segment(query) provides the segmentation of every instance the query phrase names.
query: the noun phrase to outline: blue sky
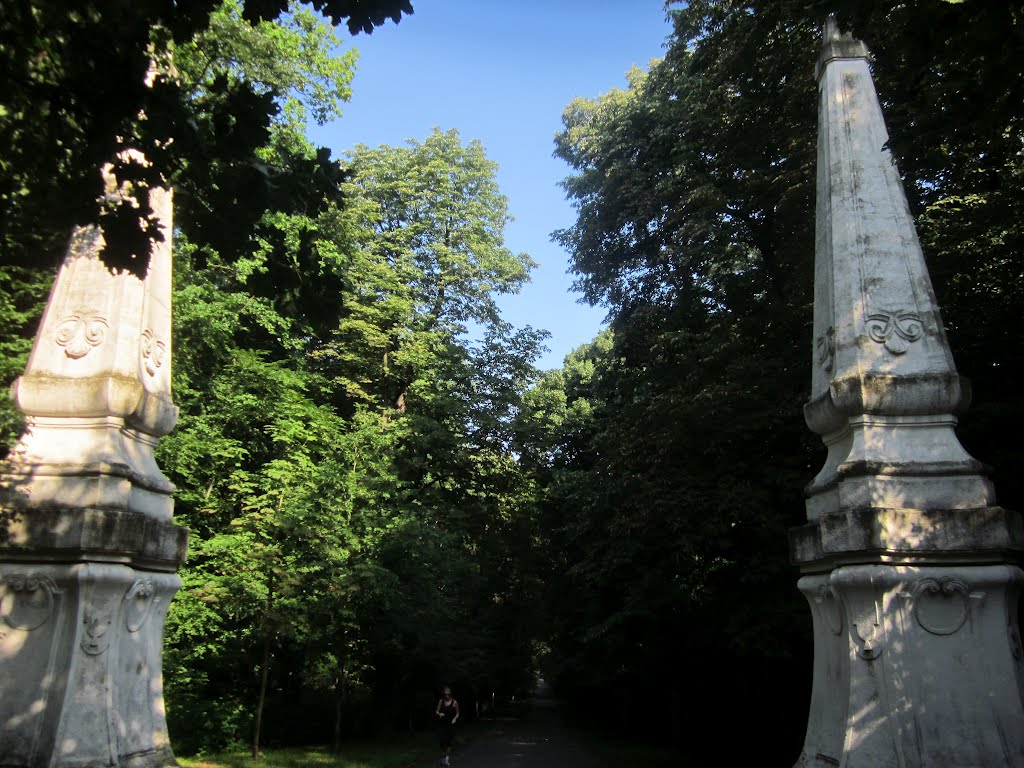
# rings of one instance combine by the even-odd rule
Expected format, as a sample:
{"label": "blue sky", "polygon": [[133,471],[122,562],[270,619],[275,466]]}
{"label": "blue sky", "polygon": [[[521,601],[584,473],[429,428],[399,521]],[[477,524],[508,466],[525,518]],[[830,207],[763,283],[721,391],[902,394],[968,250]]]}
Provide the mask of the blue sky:
{"label": "blue sky", "polygon": [[313,130],[313,140],[339,154],[360,143],[400,145],[410,138],[422,140],[436,127],[458,130],[464,142],[479,138],[490,158],[499,164],[498,184],[508,199],[514,220],[506,230],[506,245],[515,252],[526,252],[540,265],[521,294],[499,299],[504,318],[518,327],[529,325],[550,331],[549,352],[538,362],[541,368],[560,367],[565,354],[596,336],[604,318],[605,310],[579,304],[571,285],[566,252],[549,240],[552,231],[572,225],[575,216],[558,183],[569,169],[552,155],[554,134],[560,129],[562,109],[576,96],[594,97],[615,87],[625,87],[625,71],[661,55],[669,29],[662,0],[413,0],[415,14],[349,41],[361,54],[352,97],[339,122]]}

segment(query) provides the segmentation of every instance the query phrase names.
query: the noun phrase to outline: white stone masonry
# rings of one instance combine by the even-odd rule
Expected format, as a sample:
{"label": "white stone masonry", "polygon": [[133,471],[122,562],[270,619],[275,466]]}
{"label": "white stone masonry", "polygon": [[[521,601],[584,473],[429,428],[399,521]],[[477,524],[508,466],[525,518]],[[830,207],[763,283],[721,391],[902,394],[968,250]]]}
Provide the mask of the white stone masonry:
{"label": "white stone masonry", "polygon": [[792,556],[804,575],[798,585],[811,607],[815,647],[813,688],[806,740],[796,766],[855,768],[983,768],[1024,766],[1024,667],[1016,608],[1024,574],[1015,564],[1024,548],[1024,529],[1018,514],[996,506],[993,489],[981,464],[965,452],[955,434],[956,417],[969,403],[969,388],[956,371],[898,171],[887,148],[888,139],[864,44],[840,33],[830,21],[817,67],[819,117],[812,387],[804,418],[828,449],[824,466],[807,488],[807,524],[791,531]]}
{"label": "white stone masonry", "polygon": [[0,472],[0,696],[0,766],[7,768],[83,768],[90,765],[165,768],[177,765],[167,737],[162,688],[161,655],[164,617],[181,582],[174,572],[186,554],[187,530],[172,524],[172,487],[152,455],[158,439],[173,428],[178,412],[171,399],[171,194],[155,189],[150,202],[163,225],[164,241],[153,246],[147,278],[112,273],[97,257],[103,238],[96,228],[80,228],[72,235],[65,259],[57,277],[24,375],[13,386],[14,397],[26,416],[27,431]]}

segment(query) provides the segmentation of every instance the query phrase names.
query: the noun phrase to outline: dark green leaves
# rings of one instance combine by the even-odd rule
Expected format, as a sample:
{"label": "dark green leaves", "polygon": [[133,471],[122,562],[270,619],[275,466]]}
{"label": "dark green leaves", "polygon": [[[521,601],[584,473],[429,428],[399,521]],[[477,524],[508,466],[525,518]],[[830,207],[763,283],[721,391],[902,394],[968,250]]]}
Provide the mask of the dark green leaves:
{"label": "dark green leaves", "polygon": [[[318,11],[331,19],[336,26],[346,19],[349,32],[354,35],[361,32],[372,33],[374,28],[382,25],[388,20],[398,23],[401,19],[403,13],[411,15],[414,8],[409,0],[313,0],[309,4]],[[288,0],[246,0],[244,15],[248,21],[264,20],[276,18],[287,10],[289,6]]]}
{"label": "dark green leaves", "polygon": [[[304,31],[298,38],[280,34],[275,44],[294,47],[278,60],[277,74],[290,73],[290,81],[245,65],[261,63],[241,18],[274,20],[286,12],[287,3],[218,3],[208,0],[174,3],[163,0],[91,0],[71,8],[55,0],[6,2],[0,13],[0,143],[4,148],[0,169],[0,258],[9,265],[55,264],[72,226],[96,224],[102,217],[108,242],[102,259],[113,269],[145,274],[152,232],[146,189],[174,184],[209,191],[211,179],[206,173],[210,162],[241,167],[231,192],[215,201],[222,211],[232,205],[259,206],[259,198],[241,196],[259,178],[245,172],[255,151],[265,143],[268,123],[292,90],[298,92],[320,121],[329,115],[345,92],[326,87],[352,62],[332,60],[308,10],[300,9],[283,17]],[[324,0],[313,5],[330,15],[335,25],[348,18],[352,29],[367,30],[412,10],[407,0]],[[123,149],[139,149],[151,162],[127,192],[140,214],[134,225],[126,209],[103,215],[101,167],[112,162],[117,178],[127,178]],[[211,38],[211,18],[222,49],[205,60],[242,74],[229,84],[222,74],[208,83],[199,71],[183,66],[184,83],[179,81],[170,60]],[[145,81],[151,65],[164,74],[150,89]],[[263,50],[262,64],[273,61],[273,45]],[[306,66],[291,65],[299,57]],[[301,40],[315,41],[303,48]]]}
{"label": "dark green leaves", "polygon": [[[613,334],[567,358],[565,370],[545,378],[527,397],[527,453],[541,468],[544,529],[550,539],[555,668],[581,701],[618,699],[653,701],[666,729],[698,728],[703,714],[679,706],[695,690],[716,690],[745,657],[758,676],[801,647],[808,623],[787,562],[785,530],[803,519],[800,491],[820,459],[800,414],[809,376],[816,92],[812,73],[826,10],[838,10],[841,24],[865,39],[875,56],[874,68],[892,136],[960,369],[979,384],[976,410],[964,418],[963,437],[978,454],[1012,466],[1021,399],[1012,390],[1021,373],[1020,305],[1021,237],[1012,206],[1021,206],[1020,3],[734,3],[707,0],[674,5],[675,32],[662,61],[629,75],[629,89],[569,104],[555,150],[573,169],[564,185],[578,217],[554,237],[569,250],[579,284],[589,299],[610,309]],[[782,699],[756,703],[757,693],[743,685],[753,721],[787,706]],[[1020,495],[1020,482],[1008,476],[999,488],[1011,505]],[[807,701],[797,694],[786,717],[800,721]],[[791,755],[766,758],[760,743],[753,759],[780,762]],[[721,665],[688,661],[719,657]]]}

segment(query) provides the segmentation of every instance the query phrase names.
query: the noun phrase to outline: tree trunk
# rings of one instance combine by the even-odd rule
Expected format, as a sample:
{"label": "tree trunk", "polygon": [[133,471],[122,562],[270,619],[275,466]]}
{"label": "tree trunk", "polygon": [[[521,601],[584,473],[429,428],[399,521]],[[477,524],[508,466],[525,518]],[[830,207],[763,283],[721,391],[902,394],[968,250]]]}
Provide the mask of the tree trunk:
{"label": "tree trunk", "polygon": [[335,684],[335,716],[333,736],[333,748],[335,753],[339,753],[341,744],[341,729],[345,691],[347,662],[342,665],[340,675]]}
{"label": "tree trunk", "polygon": [[272,572],[268,582],[268,592],[267,607],[264,624],[264,643],[263,647],[261,679],[256,710],[252,748],[252,760],[259,760],[260,756],[259,746],[261,733],[262,717],[268,683],[271,645],[271,631],[268,625],[274,597],[273,573]]}
{"label": "tree trunk", "polygon": [[258,760],[260,756],[259,747],[261,731],[262,717],[268,681],[270,654],[270,633],[266,632],[264,639],[261,680],[255,716],[255,722],[252,749],[252,760]]}

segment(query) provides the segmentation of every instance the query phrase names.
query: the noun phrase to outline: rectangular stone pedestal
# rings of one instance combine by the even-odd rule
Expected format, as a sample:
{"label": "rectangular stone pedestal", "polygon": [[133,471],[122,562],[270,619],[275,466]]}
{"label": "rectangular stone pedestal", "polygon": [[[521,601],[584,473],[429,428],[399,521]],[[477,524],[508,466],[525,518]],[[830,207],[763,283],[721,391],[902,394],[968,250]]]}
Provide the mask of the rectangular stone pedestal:
{"label": "rectangular stone pedestal", "polygon": [[182,582],[175,574],[136,570],[126,565],[95,563],[7,562],[0,564],[0,764],[6,768],[121,766],[160,768],[177,765],[167,739],[162,694],[161,654],[162,630],[169,603]]}
{"label": "rectangular stone pedestal", "polygon": [[1024,656],[1018,622],[1018,605],[1024,574],[1017,566],[999,561],[1020,553],[1020,516],[999,507],[977,510],[952,510],[927,513],[911,510],[872,510],[829,516],[791,531],[793,558],[805,573],[798,583],[812,611],[815,650],[812,698],[805,744],[796,768],[887,768],[1018,768],[1024,765]]}

